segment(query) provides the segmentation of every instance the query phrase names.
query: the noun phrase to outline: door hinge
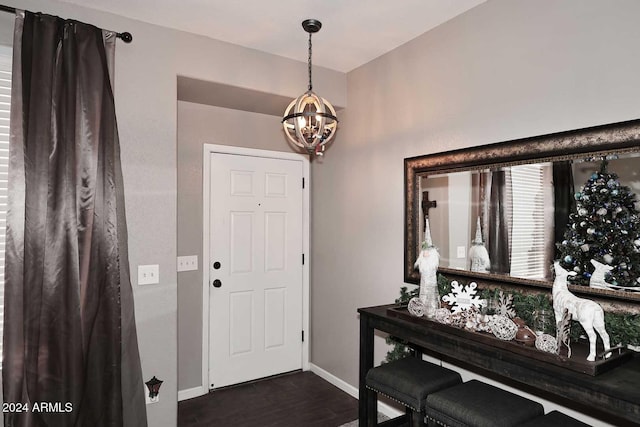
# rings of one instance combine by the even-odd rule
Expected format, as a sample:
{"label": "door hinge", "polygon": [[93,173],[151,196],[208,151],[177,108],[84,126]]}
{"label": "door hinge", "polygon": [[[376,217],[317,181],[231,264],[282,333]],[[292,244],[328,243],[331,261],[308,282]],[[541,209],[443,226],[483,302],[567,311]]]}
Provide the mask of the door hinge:
{"label": "door hinge", "polygon": [[302,257],[302,265],[306,264],[305,263],[305,255],[303,252]]}
{"label": "door hinge", "polygon": [[302,330],[301,333],[302,342],[304,342],[304,330]]}
{"label": "door hinge", "polygon": [[305,179],[303,176],[302,181],[302,187],[304,190],[305,186]]}

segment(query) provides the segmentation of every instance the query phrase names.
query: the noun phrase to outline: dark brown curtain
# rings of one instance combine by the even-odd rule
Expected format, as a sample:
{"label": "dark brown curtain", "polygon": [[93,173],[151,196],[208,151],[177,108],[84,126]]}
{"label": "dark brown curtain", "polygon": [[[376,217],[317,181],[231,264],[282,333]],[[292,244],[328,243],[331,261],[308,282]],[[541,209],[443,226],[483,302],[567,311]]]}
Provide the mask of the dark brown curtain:
{"label": "dark brown curtain", "polygon": [[[553,163],[553,171],[554,211],[554,243],[561,243],[564,239],[564,234],[567,228],[570,213],[574,212],[576,208],[576,204],[574,195],[575,191],[572,167],[572,162],[568,161],[558,161]],[[559,259],[559,249],[554,245],[554,259]]]}
{"label": "dark brown curtain", "polygon": [[499,170],[491,172],[490,193],[490,197],[487,222],[488,222],[487,248],[491,262],[491,273],[510,274],[511,246],[510,232],[512,219],[511,176],[504,170]]}
{"label": "dark brown curtain", "polygon": [[[117,127],[105,47],[114,36],[92,26],[47,15],[19,12],[16,18],[12,96],[8,214],[3,355],[3,397],[5,402],[29,404],[30,411],[5,413],[5,426],[147,426],[126,246],[126,229]],[[55,411],[35,411],[36,405],[55,404]]]}

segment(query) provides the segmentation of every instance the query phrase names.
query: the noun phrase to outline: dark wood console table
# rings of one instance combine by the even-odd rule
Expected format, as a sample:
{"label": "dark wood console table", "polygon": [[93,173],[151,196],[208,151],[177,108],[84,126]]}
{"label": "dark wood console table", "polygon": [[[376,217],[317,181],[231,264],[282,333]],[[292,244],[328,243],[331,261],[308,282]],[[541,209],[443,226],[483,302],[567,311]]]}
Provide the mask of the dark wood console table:
{"label": "dark wood console table", "polygon": [[640,357],[636,357],[610,371],[594,376],[580,373],[481,343],[439,330],[429,329],[417,323],[388,315],[387,309],[395,305],[386,305],[358,309],[360,316],[359,414],[359,426],[372,426],[376,418],[377,405],[375,393],[368,391],[365,386],[365,375],[373,365],[374,330],[386,332],[418,347],[427,354],[457,365],[576,410],[615,425],[640,425]]}

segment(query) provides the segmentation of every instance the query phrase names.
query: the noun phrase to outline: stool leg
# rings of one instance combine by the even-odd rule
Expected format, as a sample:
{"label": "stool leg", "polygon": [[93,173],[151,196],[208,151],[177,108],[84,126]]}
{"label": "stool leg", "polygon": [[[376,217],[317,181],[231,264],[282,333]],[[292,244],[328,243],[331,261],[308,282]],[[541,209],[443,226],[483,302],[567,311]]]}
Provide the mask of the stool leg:
{"label": "stool leg", "polygon": [[411,410],[410,408],[406,408],[406,414],[408,422],[409,427],[423,427],[425,426],[424,421],[424,413],[419,412]]}
{"label": "stool leg", "polygon": [[419,359],[422,360],[423,353],[420,347],[417,347],[411,346],[410,349],[411,356]]}
{"label": "stool leg", "polygon": [[367,411],[368,423],[368,427],[372,427],[377,426],[377,416],[378,408],[377,393],[369,389],[366,389]]}

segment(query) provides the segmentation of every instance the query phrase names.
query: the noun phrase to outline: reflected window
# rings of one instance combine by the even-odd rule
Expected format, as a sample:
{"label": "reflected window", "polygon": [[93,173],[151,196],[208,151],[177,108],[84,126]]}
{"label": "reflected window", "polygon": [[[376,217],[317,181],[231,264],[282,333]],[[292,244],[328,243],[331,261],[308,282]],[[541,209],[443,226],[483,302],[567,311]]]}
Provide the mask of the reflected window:
{"label": "reflected window", "polygon": [[511,168],[511,186],[513,205],[511,231],[511,275],[517,277],[523,277],[535,279],[545,278],[548,274],[549,236],[552,231],[553,219],[545,207],[553,197],[551,182],[551,169],[549,163],[516,166]]}

